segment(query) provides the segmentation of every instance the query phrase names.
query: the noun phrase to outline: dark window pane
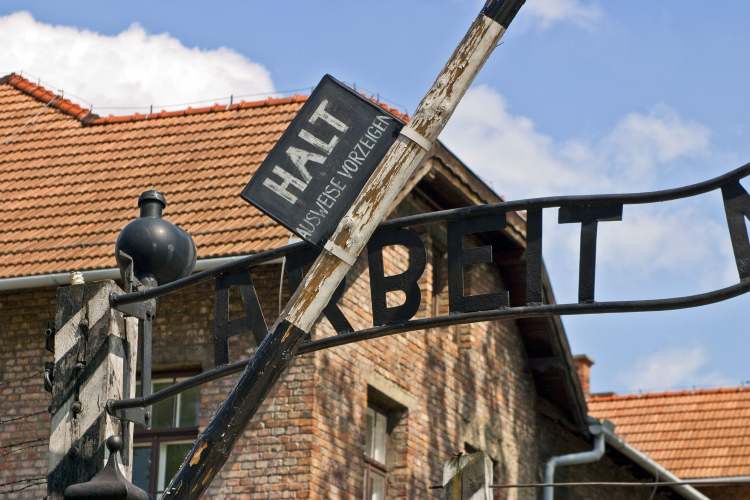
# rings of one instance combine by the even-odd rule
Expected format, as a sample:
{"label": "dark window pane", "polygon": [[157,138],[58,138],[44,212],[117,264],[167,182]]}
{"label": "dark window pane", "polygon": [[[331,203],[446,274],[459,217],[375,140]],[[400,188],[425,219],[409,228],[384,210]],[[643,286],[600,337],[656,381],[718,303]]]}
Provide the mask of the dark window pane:
{"label": "dark window pane", "polygon": [[177,396],[177,404],[176,427],[192,427],[198,425],[198,414],[200,406],[200,387],[194,387],[182,393]]}
{"label": "dark window pane", "polygon": [[[172,398],[153,405],[152,410],[152,416],[151,429],[166,428],[171,428],[173,423],[172,412]],[[163,382],[155,382],[152,384],[154,393],[173,385],[173,381],[167,381]]]}
{"label": "dark window pane", "polygon": [[160,444],[159,463],[159,479],[157,489],[157,493],[161,493],[168,485],[179,469],[188,453],[192,449],[194,442],[188,442],[183,441],[179,442],[168,442]]}
{"label": "dark window pane", "polygon": [[149,487],[151,468],[151,444],[145,445],[134,444],[133,452],[132,483],[145,491],[149,491]]}

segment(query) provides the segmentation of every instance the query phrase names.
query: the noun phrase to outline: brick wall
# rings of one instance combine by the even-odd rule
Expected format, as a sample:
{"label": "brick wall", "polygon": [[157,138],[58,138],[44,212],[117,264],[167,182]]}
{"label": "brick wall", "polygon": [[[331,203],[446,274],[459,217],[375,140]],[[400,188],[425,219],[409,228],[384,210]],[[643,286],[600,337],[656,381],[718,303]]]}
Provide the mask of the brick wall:
{"label": "brick wall", "polygon": [[[441,491],[428,488],[442,483],[442,462],[458,451],[485,450],[494,461],[495,483],[541,482],[544,462],[549,456],[590,449],[592,445],[566,428],[540,415],[534,381],[523,365],[523,345],[515,321],[491,322],[411,332],[330,349],[296,358],[249,426],[206,495],[211,499],[264,499],[293,498],[362,500],[364,483],[365,418],[368,402],[390,407],[388,462],[388,499],[441,498]],[[154,369],[213,368],[213,281],[160,298],[154,325]],[[4,381],[41,371],[50,356],[43,351],[45,322],[54,317],[54,289],[2,295],[0,306],[0,365]],[[444,227],[435,226],[421,235],[427,246],[427,268],[419,283],[423,299],[417,316],[446,315],[448,310]],[[372,326],[367,256],[363,253],[350,273],[341,308],[356,330]],[[39,377],[0,387],[0,419],[47,408],[49,400]],[[46,456],[44,446],[0,458],[0,482],[46,474]],[[278,313],[280,264],[257,267],[252,274],[268,325],[272,324]],[[559,479],[633,480],[635,476],[609,458],[598,464],[561,471]],[[236,375],[201,386],[200,426],[205,427],[235,382]],[[48,415],[0,426],[1,443],[48,435]],[[504,290],[504,285],[497,272],[484,266],[475,266],[466,270],[467,293],[477,294]],[[251,333],[230,339],[230,363],[250,356],[255,348]],[[391,247],[384,252],[386,274],[403,271],[405,250]],[[610,490],[573,490],[560,493],[559,498],[627,498]],[[497,499],[533,499],[542,495],[538,489],[496,490]],[[328,321],[323,317],[312,330],[314,339],[336,334]],[[428,210],[418,199],[408,199],[400,213]],[[235,294],[230,302],[231,315],[242,316],[244,308]],[[38,498],[43,487],[36,487],[8,497]],[[391,306],[404,299],[393,293],[387,298]],[[290,295],[285,284],[284,301]]]}
{"label": "brick wall", "polygon": [[[52,354],[45,350],[45,331],[48,320],[54,320],[55,310],[55,289],[39,289],[17,293],[0,293],[0,423],[0,466],[0,483],[22,481],[47,475],[47,441],[33,442],[13,447],[9,445],[50,437],[50,416],[46,411],[51,402],[50,394],[44,391],[41,372],[45,361],[53,361]],[[16,493],[3,494],[3,492],[28,486],[34,482],[20,482],[0,488],[0,498],[41,498],[40,491],[47,491],[45,486],[33,486]],[[18,417],[39,412],[43,413],[26,418]],[[25,380],[11,381],[26,377],[32,377]],[[19,452],[8,453],[14,449]]]}

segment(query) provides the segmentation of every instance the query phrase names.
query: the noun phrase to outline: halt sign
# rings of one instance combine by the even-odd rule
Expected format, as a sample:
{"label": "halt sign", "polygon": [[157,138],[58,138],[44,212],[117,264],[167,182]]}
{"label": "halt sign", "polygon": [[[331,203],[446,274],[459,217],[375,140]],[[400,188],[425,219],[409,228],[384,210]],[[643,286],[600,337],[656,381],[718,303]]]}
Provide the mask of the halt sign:
{"label": "halt sign", "polygon": [[323,247],[397,137],[404,123],[381,107],[358,94],[327,74],[313,92],[242,192],[241,197],[305,240],[319,247]]}

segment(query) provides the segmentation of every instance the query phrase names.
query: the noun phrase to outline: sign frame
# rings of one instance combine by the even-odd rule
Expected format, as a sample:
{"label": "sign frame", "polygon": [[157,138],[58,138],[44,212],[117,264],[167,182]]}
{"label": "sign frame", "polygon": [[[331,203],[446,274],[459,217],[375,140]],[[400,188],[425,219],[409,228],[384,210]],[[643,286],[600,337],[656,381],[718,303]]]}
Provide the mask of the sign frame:
{"label": "sign frame", "polygon": [[241,193],[242,198],[302,239],[322,249],[335,231],[339,223],[362,190],[376,168],[398,136],[405,123],[378,104],[368,99],[329,75],[325,75],[259,167]]}

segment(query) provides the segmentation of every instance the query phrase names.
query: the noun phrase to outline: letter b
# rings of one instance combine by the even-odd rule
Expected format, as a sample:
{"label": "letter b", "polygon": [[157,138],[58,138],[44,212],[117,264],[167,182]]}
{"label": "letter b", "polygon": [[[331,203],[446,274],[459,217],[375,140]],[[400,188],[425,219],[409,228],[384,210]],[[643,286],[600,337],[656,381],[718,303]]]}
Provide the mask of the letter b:
{"label": "letter b", "polygon": [[[398,229],[390,231],[376,232],[367,243],[373,315],[373,325],[378,326],[411,319],[418,311],[421,301],[421,292],[418,285],[418,281],[426,268],[426,253],[423,241],[415,232],[405,229]],[[402,245],[408,249],[409,261],[407,270],[400,274],[392,276],[385,276],[383,254],[383,248],[393,245]],[[404,303],[398,306],[392,307],[387,306],[386,298],[387,292],[402,291],[407,295]]]}

